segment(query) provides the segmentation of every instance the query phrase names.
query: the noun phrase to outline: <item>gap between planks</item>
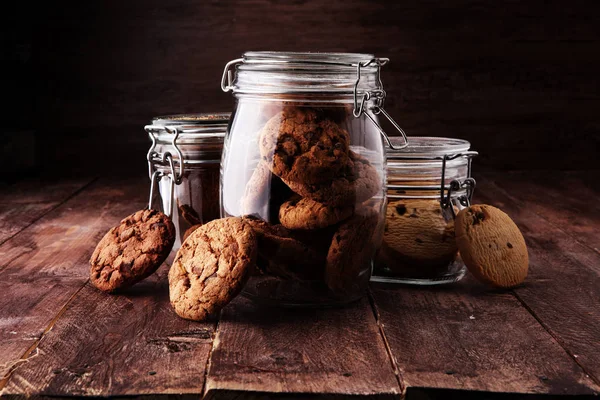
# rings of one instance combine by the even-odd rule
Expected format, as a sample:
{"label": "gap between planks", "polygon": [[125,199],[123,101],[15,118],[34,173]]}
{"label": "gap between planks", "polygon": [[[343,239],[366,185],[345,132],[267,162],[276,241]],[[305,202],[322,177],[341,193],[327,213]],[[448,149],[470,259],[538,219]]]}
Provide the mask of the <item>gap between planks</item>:
{"label": "gap between planks", "polygon": [[24,353],[18,360],[15,360],[14,364],[0,380],[0,397],[2,393],[13,373],[30,358],[31,353],[35,351],[46,336],[52,329],[56,323],[64,313],[70,304],[87,284],[89,282],[89,278],[77,291],[73,293],[49,323],[40,336]]}
{"label": "gap between planks", "polygon": [[557,343],[565,352],[583,371],[594,383],[600,386],[600,380],[596,378],[596,376],[587,370],[587,368],[581,363],[579,361],[575,354],[570,351],[560,336],[554,333],[550,328],[535,312],[532,308],[528,306],[526,302],[513,290],[510,290],[511,293],[532,316],[541,326]]}
{"label": "gap between planks", "polygon": [[[509,291],[516,299],[539,324],[557,343],[564,352],[568,355],[570,359],[578,365],[582,370],[596,385],[600,386],[600,378],[590,371],[584,364],[580,362],[576,354],[572,352],[559,334],[553,332],[549,325],[540,317],[514,289]],[[516,196],[512,195],[509,190],[505,189],[502,180],[497,179],[497,175],[492,171],[487,170],[480,174],[483,180],[494,186],[498,191],[512,201],[521,208],[527,208],[526,202],[522,201]],[[570,239],[581,246],[596,254],[600,254],[600,251],[584,242],[580,241],[574,234],[553,222],[543,214],[534,210],[527,210],[532,213],[549,225],[562,233]],[[512,171],[516,173],[523,171]]]}
{"label": "gap between planks", "polygon": [[384,325],[381,321],[380,314],[376,304],[375,300],[369,287],[367,294],[369,301],[371,307],[381,336],[384,343],[385,348],[391,363],[393,371],[396,376],[400,389],[401,389],[400,398],[403,399],[406,397],[407,385],[405,384],[404,379],[393,354],[388,340],[384,329]]}

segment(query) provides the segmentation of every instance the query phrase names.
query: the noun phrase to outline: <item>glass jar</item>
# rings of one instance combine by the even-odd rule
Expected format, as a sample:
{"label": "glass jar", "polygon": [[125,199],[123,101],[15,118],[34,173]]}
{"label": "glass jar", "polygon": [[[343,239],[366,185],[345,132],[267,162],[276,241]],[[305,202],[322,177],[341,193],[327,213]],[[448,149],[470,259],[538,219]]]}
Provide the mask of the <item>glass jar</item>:
{"label": "glass jar", "polygon": [[371,275],[373,258],[381,236],[385,190],[385,155],[377,115],[382,113],[389,118],[382,108],[385,95],[379,76],[380,67],[387,61],[367,54],[248,52],[242,58],[228,63],[223,76],[222,87],[224,91],[234,91],[236,106],[225,142],[221,175],[221,194],[222,216],[243,216],[257,233],[259,245],[257,269],[245,287],[244,294],[256,301],[289,306],[303,306],[346,303],[360,298],[365,292]]}
{"label": "glass jar", "polygon": [[471,177],[471,160],[477,153],[469,150],[471,144],[465,140],[433,137],[409,137],[408,146],[400,150],[387,148],[387,195],[386,218],[382,244],[377,254],[373,277],[373,281],[394,282],[424,285],[442,284],[458,281],[465,275],[465,266],[459,256],[454,233],[454,218],[457,212],[469,204],[476,183]]}
{"label": "glass jar", "polygon": [[[176,240],[172,251],[172,255],[178,250],[185,238],[194,228],[220,217],[219,188],[220,164],[224,138],[229,119],[230,113],[217,113],[213,114],[185,114],[153,117],[152,124],[145,127],[152,141],[152,145],[148,153],[149,172],[153,188],[158,182],[161,210],[171,217],[176,229]],[[152,203],[152,192],[150,202]]]}

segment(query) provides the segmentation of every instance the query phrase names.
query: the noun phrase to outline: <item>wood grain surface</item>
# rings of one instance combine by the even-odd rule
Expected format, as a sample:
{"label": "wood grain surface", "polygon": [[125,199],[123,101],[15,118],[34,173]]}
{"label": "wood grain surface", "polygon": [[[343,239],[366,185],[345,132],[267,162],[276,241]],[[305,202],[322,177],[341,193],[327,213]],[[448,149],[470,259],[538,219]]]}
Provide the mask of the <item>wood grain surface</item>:
{"label": "wood grain surface", "polygon": [[11,184],[0,184],[0,245],[4,242],[71,197],[93,180],[89,179],[79,179],[77,180],[62,180],[51,182],[33,181]]}
{"label": "wood grain surface", "polygon": [[595,251],[600,253],[600,191],[600,174],[596,174],[594,179],[591,170],[585,173],[577,172],[555,172],[551,171],[529,172],[519,172],[515,171],[508,174],[497,173],[485,173],[483,179],[501,182],[501,188],[514,199],[518,201],[529,210],[537,214],[556,228],[560,229],[567,233],[575,240]]}
{"label": "wood grain surface", "polygon": [[[513,291],[532,313],[566,350],[573,360],[580,364],[596,383],[600,383],[600,253],[580,243],[564,230],[550,223],[546,219],[532,211],[535,207],[534,202],[525,195],[521,196],[522,190],[511,190],[513,183],[506,183],[506,190],[503,181],[500,177],[497,182],[483,177],[478,180],[478,190],[475,201],[491,204],[501,208],[515,221],[523,233],[527,242],[530,260],[529,275],[524,285]],[[559,214],[563,211],[559,201],[552,210],[547,209],[543,215]],[[569,197],[577,198],[580,192],[573,192]],[[545,196],[545,192],[539,192],[540,196]],[[557,217],[547,217],[556,220]]]}
{"label": "wood grain surface", "polygon": [[56,396],[89,396],[134,395],[202,393],[208,356],[213,343],[214,323],[197,323],[184,320],[176,316],[169,303],[167,274],[168,266],[164,265],[157,273],[120,295],[108,295],[87,284],[70,303],[62,316],[40,342],[36,348],[39,354],[13,372],[10,382],[4,390],[5,394],[44,394]]}
{"label": "wood grain surface", "polygon": [[[410,135],[464,137],[481,153],[481,164],[504,168],[594,168],[599,144],[598,91],[600,3],[596,2],[544,0],[492,2],[480,0],[401,2],[359,0],[337,1],[321,0],[277,1],[271,0],[175,1],[139,0],[123,2],[93,0],[56,8],[48,2],[32,7],[29,2],[10,3],[16,10],[6,26],[8,49],[4,56],[11,71],[15,97],[7,114],[9,123],[35,129],[39,163],[63,173],[75,173],[75,167],[118,174],[134,170],[143,174],[145,166],[143,159],[149,144],[143,128],[155,114],[232,110],[233,98],[220,90],[219,84],[224,64],[248,50],[323,51],[371,52],[392,61],[382,72],[388,98],[386,107]],[[88,156],[92,150],[99,155],[113,155],[120,163],[105,163]]]}
{"label": "wood grain surface", "polygon": [[402,391],[387,353],[370,306],[366,299],[345,308],[295,310],[291,309],[268,309],[258,306],[243,298],[238,298],[222,312],[210,362],[207,380],[206,393],[208,398],[220,398],[223,390],[228,394],[232,391],[318,394],[369,395],[400,395]]}
{"label": "wood grain surface", "polygon": [[[144,206],[148,183],[143,179],[134,181],[97,180],[61,203],[59,189],[47,194],[26,189],[0,195],[6,204],[58,203],[55,207],[0,245],[0,338],[1,394],[10,398],[48,398],[82,396],[126,396],[130,398],[185,398],[270,399],[313,398],[336,399],[361,397],[423,399],[553,399],[562,395],[579,395],[594,399],[600,391],[598,367],[600,255],[594,248],[594,232],[598,232],[597,206],[587,204],[579,195],[594,196],[600,189],[593,173],[560,173],[548,182],[538,172],[504,174],[486,172],[477,175],[476,202],[491,203],[504,209],[522,229],[530,250],[530,275],[524,285],[506,292],[488,288],[469,276],[457,284],[436,288],[426,288],[373,284],[371,297],[344,308],[295,310],[261,307],[240,296],[224,309],[218,321],[206,323],[189,322],[176,317],[167,301],[166,268],[119,296],[101,293],[87,283],[89,254],[105,231],[123,217]],[[578,224],[566,224],[571,216],[585,215]]]}
{"label": "wood grain surface", "polygon": [[414,388],[457,389],[472,391],[555,394],[596,394],[600,389],[539,324],[511,293],[503,293],[488,289],[469,276],[461,282],[444,287],[407,287],[387,284],[372,284],[372,293],[392,352],[407,386],[407,394]]}
{"label": "wood grain surface", "polygon": [[0,376],[4,377],[15,367],[23,365],[22,361],[33,354],[36,345],[53,325],[69,300],[83,287],[89,276],[89,258],[97,242],[111,226],[130,213],[145,206],[139,195],[145,192],[147,184],[113,181],[107,182],[99,181],[40,219],[0,246],[0,342]]}

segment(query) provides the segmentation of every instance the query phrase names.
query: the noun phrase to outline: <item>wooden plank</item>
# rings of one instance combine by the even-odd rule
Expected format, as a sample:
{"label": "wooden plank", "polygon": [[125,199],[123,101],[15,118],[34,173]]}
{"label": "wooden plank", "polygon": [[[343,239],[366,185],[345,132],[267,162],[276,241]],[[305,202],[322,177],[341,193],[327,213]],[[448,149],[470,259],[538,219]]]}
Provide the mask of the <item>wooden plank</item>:
{"label": "wooden plank", "polygon": [[92,179],[79,179],[71,180],[46,182],[37,180],[33,181],[20,182],[13,184],[0,184],[0,244],[4,242],[72,196],[92,181]]}
{"label": "wooden plank", "polygon": [[76,292],[82,288],[88,278],[88,260],[97,242],[107,230],[125,216],[143,207],[148,184],[144,179],[134,181],[123,181],[107,180],[95,183],[0,246],[0,377],[5,376],[20,359],[30,354],[33,346],[54,323],[54,319]]}
{"label": "wooden plank", "polygon": [[222,313],[210,362],[206,386],[206,398],[218,398],[233,393],[239,395],[263,392],[285,396],[294,393],[307,394],[370,395],[383,395],[399,397],[402,392],[368,301],[364,299],[345,308],[298,310],[260,307],[243,297],[237,297]]}
{"label": "wooden plank", "polygon": [[492,392],[560,394],[594,394],[600,389],[563,350],[526,310],[512,294],[489,290],[469,276],[457,284],[443,287],[411,287],[388,284],[372,284],[372,292],[383,328],[395,360],[407,386],[407,396],[411,397],[413,388],[419,388],[426,393],[428,389],[445,389]]}
{"label": "wooden plank", "polygon": [[[483,174],[483,179],[495,181],[507,194],[518,199],[523,205],[572,237],[600,254],[600,204],[596,201],[600,196],[600,189],[597,182],[588,182],[589,177],[587,173],[554,171],[534,172],[514,172],[503,174],[497,172]],[[597,172],[596,177],[600,176],[600,172]]]}
{"label": "wooden plank", "polygon": [[53,396],[130,396],[137,395],[202,393],[206,367],[214,332],[214,323],[195,323],[178,318],[170,306],[168,294],[167,265],[163,265],[158,272],[121,295],[108,295],[87,284],[69,304],[66,310],[36,348],[36,354],[14,371],[3,394],[28,396],[37,394]]}
{"label": "wooden plank", "polygon": [[[530,210],[535,207],[535,199],[527,200],[525,190],[531,190],[526,187],[518,191],[510,191],[502,189],[492,181],[483,177],[478,180],[477,202],[489,203],[502,209],[510,215],[520,228],[524,235],[528,246],[530,259],[530,271],[525,285],[514,290],[515,294],[586,372],[592,376],[596,383],[600,383],[600,254],[575,240],[561,228],[554,225]],[[554,214],[559,214],[564,211],[558,205]],[[540,191],[539,196],[546,196],[545,191]],[[499,179],[499,186],[504,185]]]}

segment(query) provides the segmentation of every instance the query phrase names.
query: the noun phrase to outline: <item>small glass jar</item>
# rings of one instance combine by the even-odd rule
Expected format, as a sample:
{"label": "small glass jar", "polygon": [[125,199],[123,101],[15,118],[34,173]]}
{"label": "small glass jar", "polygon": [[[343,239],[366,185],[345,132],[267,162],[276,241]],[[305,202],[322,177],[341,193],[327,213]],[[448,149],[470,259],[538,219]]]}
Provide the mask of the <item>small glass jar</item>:
{"label": "small glass jar", "polygon": [[220,164],[225,134],[229,120],[230,113],[217,113],[213,114],[185,114],[153,117],[152,124],[145,127],[153,143],[148,153],[149,172],[154,187],[158,182],[162,211],[171,217],[176,229],[176,240],[171,254],[178,250],[190,229],[220,217],[219,188]]}
{"label": "small glass jar", "polygon": [[393,282],[423,285],[450,283],[460,280],[465,274],[465,266],[459,256],[454,231],[454,218],[457,212],[469,204],[476,183],[471,177],[471,160],[477,153],[469,150],[471,144],[465,140],[430,137],[409,137],[408,146],[402,150],[387,149],[387,194],[386,217],[382,243],[377,255],[372,281]]}
{"label": "small glass jar", "polygon": [[258,267],[245,286],[244,294],[259,302],[289,306],[309,306],[343,304],[356,300],[365,294],[372,271],[372,261],[381,236],[385,195],[385,157],[378,115],[389,117],[382,107],[385,96],[379,73],[386,61],[367,54],[247,52],[243,58],[227,63],[221,87],[226,91],[234,91],[236,106],[225,142],[221,178],[222,216],[242,216],[253,227],[258,237]]}

